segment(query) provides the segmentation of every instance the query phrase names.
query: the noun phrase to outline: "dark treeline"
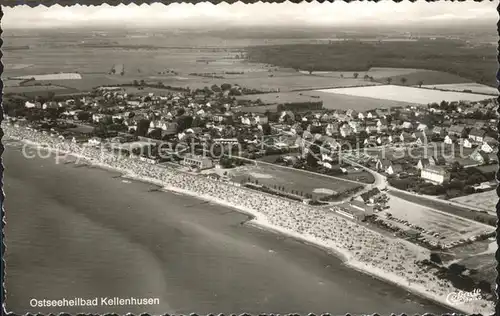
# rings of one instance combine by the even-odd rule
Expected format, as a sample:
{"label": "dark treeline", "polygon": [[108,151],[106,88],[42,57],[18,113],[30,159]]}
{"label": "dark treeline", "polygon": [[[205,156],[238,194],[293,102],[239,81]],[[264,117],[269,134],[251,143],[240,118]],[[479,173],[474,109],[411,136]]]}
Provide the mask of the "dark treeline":
{"label": "dark treeline", "polygon": [[333,42],[329,44],[301,44],[256,46],[248,48],[248,59],[253,62],[257,62],[309,71],[366,71],[372,67],[415,68],[447,72],[480,83],[496,86],[497,53],[493,46],[467,47],[464,42],[447,40],[422,40],[413,42],[372,42],[350,41]]}

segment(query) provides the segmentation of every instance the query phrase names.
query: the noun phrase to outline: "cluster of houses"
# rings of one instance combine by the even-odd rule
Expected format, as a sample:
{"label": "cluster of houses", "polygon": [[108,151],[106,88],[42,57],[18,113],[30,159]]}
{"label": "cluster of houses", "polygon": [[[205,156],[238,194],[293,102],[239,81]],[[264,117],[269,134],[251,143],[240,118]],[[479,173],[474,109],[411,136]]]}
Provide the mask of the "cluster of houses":
{"label": "cluster of houses", "polygon": [[[59,102],[52,101],[43,103],[26,101],[25,107],[42,109],[65,108],[61,116],[69,120],[86,121],[94,126],[105,122],[122,125],[124,131],[136,133],[142,121],[148,121],[145,136],[157,139],[182,141],[193,138],[199,141],[219,142],[223,144],[236,144],[243,141],[252,142],[257,137],[270,134],[286,133],[291,141],[275,142],[275,146],[307,148],[303,142],[318,141],[333,151],[340,149],[345,140],[353,140],[362,147],[375,146],[394,146],[401,144],[412,146],[423,146],[432,142],[450,146],[457,145],[470,151],[466,157],[454,157],[454,161],[465,167],[491,164],[497,162],[496,154],[498,146],[496,138],[496,117],[477,119],[474,114],[486,115],[496,113],[497,101],[493,100],[482,102],[453,102],[444,107],[436,106],[420,107],[414,106],[383,108],[360,112],[352,109],[297,112],[287,110],[276,113],[262,113],[247,106],[243,112],[239,109],[237,100],[228,96],[226,90],[215,93],[204,90],[168,92],[166,96],[148,92],[141,95],[128,94],[122,87],[101,87],[91,96]],[[447,181],[449,175],[447,168],[451,161],[445,161],[440,157],[423,157],[416,166],[422,178],[430,182],[441,183]],[[379,160],[374,168],[390,175],[403,173],[402,166],[389,160]],[[189,126],[184,126],[179,117],[191,118]],[[193,163],[208,166],[207,162],[198,161]],[[328,155],[323,155],[322,160],[331,160]]]}

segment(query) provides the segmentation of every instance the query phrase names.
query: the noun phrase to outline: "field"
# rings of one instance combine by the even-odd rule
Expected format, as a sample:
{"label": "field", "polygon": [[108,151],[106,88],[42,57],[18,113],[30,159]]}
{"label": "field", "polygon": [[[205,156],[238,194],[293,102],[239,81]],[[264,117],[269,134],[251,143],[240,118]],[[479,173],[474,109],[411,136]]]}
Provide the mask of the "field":
{"label": "field", "polygon": [[75,80],[82,79],[81,75],[77,73],[53,73],[55,74],[34,75],[28,75],[10,78],[11,79],[23,80],[26,79],[32,79],[32,78],[37,81],[41,81],[60,80]]}
{"label": "field", "polygon": [[457,91],[461,92],[465,90],[469,90],[475,93],[498,95],[499,93],[498,89],[493,87],[488,86],[474,83],[465,83],[461,84],[445,84],[425,85],[421,87],[427,88],[451,91]]}
{"label": "field", "polygon": [[414,87],[399,86],[393,85],[383,85],[381,86],[363,87],[341,88],[335,89],[319,90],[322,92],[355,96],[385,99],[402,102],[421,104],[428,104],[433,102],[466,100],[471,101],[478,101],[492,98],[492,95],[482,95],[457,92],[433,90],[429,89],[422,89]]}
{"label": "field", "polygon": [[452,201],[468,206],[480,208],[492,213],[496,211],[496,205],[498,202],[498,196],[496,190],[492,190],[484,192],[480,193],[477,193],[465,196],[452,199]]}
{"label": "field", "polygon": [[65,94],[69,94],[78,92],[78,90],[54,85],[40,86],[36,86],[14,86],[4,87],[3,93],[5,94],[9,93],[26,95],[28,97],[47,96],[51,93],[58,95]]}
{"label": "field", "polygon": [[[394,217],[402,220],[406,220],[411,223],[421,227],[429,232],[435,232],[446,238],[440,240],[436,238],[436,242],[439,241],[444,244],[461,239],[466,239],[484,232],[491,232],[495,228],[469,220],[448,214],[441,213],[421,205],[407,201],[393,195],[391,195],[388,204],[390,208],[380,213],[383,218],[385,218],[385,213],[390,213]],[[430,240],[433,238],[428,235],[424,235]]]}
{"label": "field", "polygon": [[[359,111],[363,111],[378,108],[385,108],[395,106],[400,106],[409,105],[412,103],[390,100],[386,100],[378,98],[357,96],[324,92],[325,91],[304,91],[300,92],[290,92],[274,93],[250,95],[238,97],[236,99],[253,100],[260,99],[262,102],[271,104],[274,103],[281,103],[310,101],[312,102],[323,101],[324,108],[329,109],[353,109]],[[257,112],[261,109],[255,108]]]}
{"label": "field", "polygon": [[286,169],[282,167],[265,164],[260,164],[257,166],[249,166],[241,167],[231,170],[232,175],[235,182],[245,181],[250,177],[258,180],[259,184],[264,184],[271,188],[275,185],[284,187],[288,190],[296,190],[300,192],[313,194],[314,193],[319,196],[324,196],[332,194],[334,192],[340,193],[353,188],[361,187],[361,185],[324,176],[317,174],[306,173],[298,170]]}

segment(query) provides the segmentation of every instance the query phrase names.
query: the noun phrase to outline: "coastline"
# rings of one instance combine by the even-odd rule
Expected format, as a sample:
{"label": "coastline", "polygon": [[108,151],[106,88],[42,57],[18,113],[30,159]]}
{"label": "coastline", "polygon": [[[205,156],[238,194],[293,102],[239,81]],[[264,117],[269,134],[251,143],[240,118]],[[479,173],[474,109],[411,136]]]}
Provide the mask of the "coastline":
{"label": "coastline", "polygon": [[[424,285],[411,283],[405,278],[394,273],[388,272],[372,264],[368,264],[359,260],[353,255],[353,251],[341,248],[331,240],[323,239],[308,233],[294,231],[286,227],[273,224],[265,214],[254,209],[242,205],[238,205],[214,196],[209,195],[178,187],[158,179],[141,175],[126,169],[109,165],[98,160],[75,152],[67,151],[56,148],[40,146],[38,142],[23,138],[19,140],[31,146],[36,146],[56,153],[69,155],[87,161],[90,165],[114,172],[122,173],[122,177],[153,184],[158,186],[167,191],[188,195],[198,199],[214,203],[237,210],[239,212],[251,216],[251,220],[245,223],[248,225],[285,235],[323,249],[341,259],[345,265],[360,272],[367,274],[375,278],[380,279],[404,289],[410,292],[452,309],[467,313],[474,313],[481,312],[485,314],[490,312],[487,305],[485,308],[471,304],[467,306],[458,306],[449,304],[446,299],[447,294],[439,295],[436,293],[431,293],[428,289],[428,284]],[[215,187],[217,182],[213,182]]]}

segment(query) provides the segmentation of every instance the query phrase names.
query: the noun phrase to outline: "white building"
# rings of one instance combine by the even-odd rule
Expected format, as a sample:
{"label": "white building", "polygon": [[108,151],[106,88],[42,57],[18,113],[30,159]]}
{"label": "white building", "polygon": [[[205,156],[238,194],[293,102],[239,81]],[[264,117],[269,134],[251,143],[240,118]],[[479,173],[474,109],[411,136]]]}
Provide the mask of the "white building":
{"label": "white building", "polygon": [[208,169],[214,167],[213,160],[208,157],[199,156],[190,154],[189,154],[184,157],[183,164],[187,166],[197,166],[195,167],[201,170]]}
{"label": "white building", "polygon": [[434,165],[434,166],[429,165],[429,166],[422,169],[421,174],[421,178],[425,180],[426,181],[431,182],[437,184],[441,184],[446,181],[450,181],[450,175],[447,171],[447,170],[442,167]]}

